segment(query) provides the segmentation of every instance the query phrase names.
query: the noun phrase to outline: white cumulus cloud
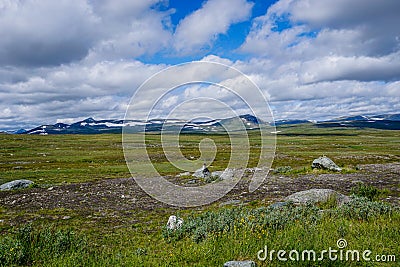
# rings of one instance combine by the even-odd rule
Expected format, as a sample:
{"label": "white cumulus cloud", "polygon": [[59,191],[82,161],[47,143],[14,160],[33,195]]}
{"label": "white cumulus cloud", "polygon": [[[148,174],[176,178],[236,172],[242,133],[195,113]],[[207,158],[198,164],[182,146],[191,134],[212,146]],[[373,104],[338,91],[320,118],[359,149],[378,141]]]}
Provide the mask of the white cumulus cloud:
{"label": "white cumulus cloud", "polygon": [[232,24],[243,21],[249,18],[253,4],[244,0],[208,0],[202,7],[184,18],[177,27],[174,38],[174,46],[177,51],[183,53],[187,53],[195,51],[211,45],[218,35],[226,33]]}

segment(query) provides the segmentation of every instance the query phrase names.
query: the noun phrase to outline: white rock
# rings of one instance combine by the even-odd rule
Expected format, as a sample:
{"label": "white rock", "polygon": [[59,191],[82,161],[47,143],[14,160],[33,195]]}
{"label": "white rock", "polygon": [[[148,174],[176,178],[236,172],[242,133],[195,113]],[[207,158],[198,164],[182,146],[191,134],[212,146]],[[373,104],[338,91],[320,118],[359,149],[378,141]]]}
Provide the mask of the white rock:
{"label": "white rock", "polygon": [[181,227],[184,221],[183,220],[183,219],[178,217],[174,215],[172,215],[169,217],[166,227],[167,225],[167,229],[174,230],[175,230]]}
{"label": "white rock", "polygon": [[16,180],[0,185],[0,191],[11,190],[16,189],[20,189],[28,187],[32,184],[33,184],[33,182],[29,180]]}
{"label": "white rock", "polygon": [[178,174],[177,177],[188,176],[190,175],[190,172],[185,172]]}
{"label": "white rock", "polygon": [[254,267],[256,266],[255,262],[250,260],[245,260],[247,261],[229,261],[225,263],[224,262],[224,267]]}
{"label": "white rock", "polygon": [[312,168],[325,169],[331,170],[333,171],[337,171],[339,172],[343,170],[338,166],[329,158],[325,156],[323,156],[316,159],[312,162]]}

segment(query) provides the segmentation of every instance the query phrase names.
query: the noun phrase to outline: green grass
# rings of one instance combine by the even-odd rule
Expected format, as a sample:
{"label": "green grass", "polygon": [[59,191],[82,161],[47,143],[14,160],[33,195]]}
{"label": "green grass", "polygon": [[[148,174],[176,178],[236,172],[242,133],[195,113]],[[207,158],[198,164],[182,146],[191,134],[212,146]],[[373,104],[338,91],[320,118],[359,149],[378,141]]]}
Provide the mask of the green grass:
{"label": "green grass", "polygon": [[[121,135],[117,134],[91,135],[55,135],[41,136],[0,134],[0,184],[15,179],[29,179],[39,184],[51,184],[85,182],[110,178],[131,177],[122,152]],[[340,167],[344,167],[347,172],[355,171],[358,164],[400,162],[400,131],[390,131],[367,129],[318,128],[310,126],[286,126],[278,128],[276,153],[273,163],[273,168],[289,166],[293,169],[287,174],[300,174],[313,172],[310,167],[312,160],[322,155],[332,158]],[[188,159],[198,159],[200,155],[198,144],[204,138],[211,138],[217,144],[218,152],[214,161],[211,165],[213,170],[223,170],[227,166],[231,152],[229,138],[225,135],[195,135],[187,134],[180,137],[181,151]],[[155,134],[146,135],[146,142],[153,146],[147,149],[150,158],[158,170],[164,174],[176,174],[180,171],[167,162],[163,154],[159,135]],[[260,140],[257,132],[250,132],[251,151],[248,167],[255,167],[258,161]]]}
{"label": "green grass", "polygon": [[274,162],[274,167],[285,166],[290,166],[295,169],[310,166],[310,162],[323,154],[331,158],[341,167],[355,168],[355,166],[360,164],[398,162],[400,159],[400,131],[391,131],[368,129],[328,128],[318,128],[310,126],[286,126],[278,128],[281,132],[277,136],[277,146],[276,155]]}
{"label": "green grass", "polygon": [[361,197],[365,197],[370,200],[372,201],[375,200],[380,200],[378,199],[385,196],[388,194],[388,190],[386,189],[379,189],[371,185],[366,185],[362,183],[358,183],[355,187],[352,188],[351,193],[357,196]]}
{"label": "green grass", "polygon": [[[266,246],[270,249],[300,250],[307,249],[321,250],[336,247],[336,242],[340,237],[347,240],[349,249],[370,250],[375,254],[396,254],[398,263],[400,259],[398,252],[400,236],[400,214],[398,208],[392,208],[379,202],[373,202],[366,199],[337,208],[333,199],[317,205],[299,208],[292,206],[274,210],[264,206],[263,202],[255,200],[245,207],[237,208],[221,207],[217,204],[191,209],[157,208],[150,210],[138,209],[118,212],[111,210],[92,211],[59,209],[49,210],[15,210],[0,206],[0,231],[0,266],[26,265],[39,266],[220,266],[228,260],[253,259],[260,266],[292,266],[294,262],[257,261],[257,252]],[[32,180],[40,186],[67,183],[77,183],[130,176],[122,151],[121,136],[117,134],[93,135],[56,135],[50,136],[12,135],[0,134],[0,183],[22,178]],[[400,132],[368,129],[317,128],[307,125],[278,127],[276,156],[272,166],[279,175],[295,175],[309,173],[321,174],[329,171],[311,169],[311,160],[323,155],[330,157],[347,173],[357,172],[357,164],[400,162]],[[219,170],[226,167],[231,152],[227,135],[182,135],[180,141],[182,153],[189,159],[198,159],[200,155],[198,142],[206,137],[214,140],[218,148],[217,156],[210,169]],[[149,155],[161,172],[168,174],[180,173],[167,162],[161,151],[159,135],[155,134],[147,137]],[[168,216],[176,213],[185,220],[185,228],[172,233],[164,229]],[[258,160],[260,141],[256,131],[250,134],[251,152],[248,167],[254,167]],[[360,186],[352,193],[374,200],[383,197],[386,191]],[[298,263],[297,266],[359,266],[355,263],[326,261]],[[25,221],[33,222],[28,234],[20,235],[26,229]],[[372,264],[362,262],[362,266],[380,266],[376,262]],[[393,262],[381,266],[396,266]],[[72,218],[64,220],[66,214]]]}
{"label": "green grass", "polygon": [[70,229],[56,229],[50,226],[40,229],[34,230],[30,224],[28,224],[14,231],[0,240],[0,266],[23,265],[41,265],[50,261],[54,258],[60,258],[68,256],[80,254],[85,251],[87,244],[84,238],[77,235]]}
{"label": "green grass", "polygon": [[[1,183],[16,179],[29,179],[39,184],[56,184],[64,182],[71,183],[92,181],[109,178],[126,177],[130,176],[128,168],[126,166],[122,150],[121,136],[116,134],[112,135],[54,135],[50,136],[16,135],[10,135],[0,134],[0,141],[1,145],[0,150],[0,181]],[[90,175],[87,174],[89,169]]]}
{"label": "green grass", "polygon": [[[280,208],[263,207],[255,208],[210,208],[200,213],[193,211],[182,211],[181,217],[185,220],[183,227],[176,231],[170,231],[164,228],[164,222],[154,211],[147,214],[137,214],[146,216],[146,220],[139,224],[126,225],[109,231],[100,230],[99,226],[81,230],[79,234],[66,230],[55,230],[54,226],[42,226],[38,229],[33,229],[28,226],[12,231],[0,243],[3,266],[22,263],[38,266],[193,266],[222,266],[224,262],[235,259],[239,260],[252,259],[260,266],[292,266],[293,262],[279,262],[275,255],[272,260],[261,261],[257,259],[257,253],[266,246],[270,250],[314,250],[318,253],[325,249],[337,249],[336,240],[345,238],[348,244],[346,249],[357,250],[371,250],[374,255],[390,255],[398,253],[398,248],[400,215],[399,210],[382,203],[360,199],[322,213],[317,206],[306,206],[298,207],[290,205]],[[296,266],[358,266],[358,262],[342,261],[332,262],[327,258],[320,262],[296,262]],[[9,257],[13,253],[14,257]]]}

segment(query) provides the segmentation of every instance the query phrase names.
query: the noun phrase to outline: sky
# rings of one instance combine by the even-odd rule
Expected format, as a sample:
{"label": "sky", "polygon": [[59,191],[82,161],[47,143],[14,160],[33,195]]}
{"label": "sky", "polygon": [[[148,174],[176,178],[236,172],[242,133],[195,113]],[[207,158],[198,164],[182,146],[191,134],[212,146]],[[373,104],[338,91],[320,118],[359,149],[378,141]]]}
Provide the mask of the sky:
{"label": "sky", "polygon": [[[72,122],[89,117],[97,119],[123,119],[131,97],[143,82],[164,68],[189,61],[208,61],[226,64],[241,71],[257,84],[267,99],[276,119],[303,119],[320,120],[349,115],[395,113],[400,113],[400,17],[400,0],[280,0],[276,1],[218,0],[193,1],[163,0],[0,0],[0,130],[10,130],[60,122]],[[194,86],[167,96],[162,103],[168,106],[177,105],[183,99],[179,94],[212,94],[218,87]],[[149,89],[146,98],[156,98],[156,90]],[[241,92],[246,95],[246,87]]]}

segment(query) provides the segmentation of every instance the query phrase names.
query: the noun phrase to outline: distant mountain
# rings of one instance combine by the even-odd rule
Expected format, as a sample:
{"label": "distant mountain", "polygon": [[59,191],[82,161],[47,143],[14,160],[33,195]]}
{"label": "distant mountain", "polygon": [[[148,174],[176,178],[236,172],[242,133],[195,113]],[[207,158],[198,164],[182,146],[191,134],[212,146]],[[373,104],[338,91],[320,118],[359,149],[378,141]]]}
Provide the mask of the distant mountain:
{"label": "distant mountain", "polygon": [[232,130],[240,130],[245,126],[246,130],[258,129],[264,122],[254,116],[248,114],[237,117],[216,120],[202,121],[187,121],[176,119],[153,119],[148,121],[140,120],[97,120],[90,118],[70,124],[61,123],[57,123],[53,125],[43,125],[24,132],[27,134],[38,134],[42,135],[53,134],[90,134],[113,133],[121,133],[123,127],[125,126],[132,132],[139,132],[150,131],[155,132],[163,130],[164,131],[179,131],[185,133],[198,133],[223,132],[227,129]]}
{"label": "distant mountain", "polygon": [[[187,121],[176,119],[154,119],[146,121],[144,120],[97,120],[90,118],[70,124],[61,123],[57,123],[53,125],[43,125],[27,131],[23,129],[7,133],[22,134],[39,134],[43,135],[52,134],[90,134],[113,133],[121,133],[124,126],[128,126],[129,131],[134,132],[141,132],[148,131],[155,132],[163,130],[173,132],[179,131],[185,133],[204,133],[223,132],[227,129],[231,131],[236,129],[240,130],[244,125],[247,130],[259,129],[261,125],[267,125],[267,123],[262,121],[254,116],[247,114],[237,117],[204,121]],[[318,127],[344,127],[371,128],[393,130],[400,130],[400,114],[383,114],[381,115],[361,115],[345,117],[341,117],[336,119],[318,122],[314,121],[293,119],[294,120],[278,120],[274,122],[275,126],[311,123]]]}
{"label": "distant mountain", "polygon": [[2,133],[13,134],[21,134],[26,133],[26,130],[24,129],[21,129],[17,130],[5,131]]}
{"label": "distant mountain", "polygon": [[385,115],[370,116],[370,119],[379,120],[383,120],[396,121],[400,121],[400,114],[383,114]]}
{"label": "distant mountain", "polygon": [[400,114],[383,114],[381,115],[374,115],[358,116],[344,117],[332,120],[325,121],[316,123],[316,126],[321,127],[347,127],[366,128],[370,128],[392,130],[400,130]]}
{"label": "distant mountain", "polygon": [[22,134],[28,132],[24,129],[20,129],[16,131],[15,130],[14,134]]}
{"label": "distant mountain", "polygon": [[88,134],[111,133],[120,133],[124,124],[124,120],[95,120],[92,118],[87,118],[85,120],[70,124],[61,123],[57,123],[53,125],[42,125],[33,129],[26,131],[26,134],[39,134],[43,135],[52,134]]}

